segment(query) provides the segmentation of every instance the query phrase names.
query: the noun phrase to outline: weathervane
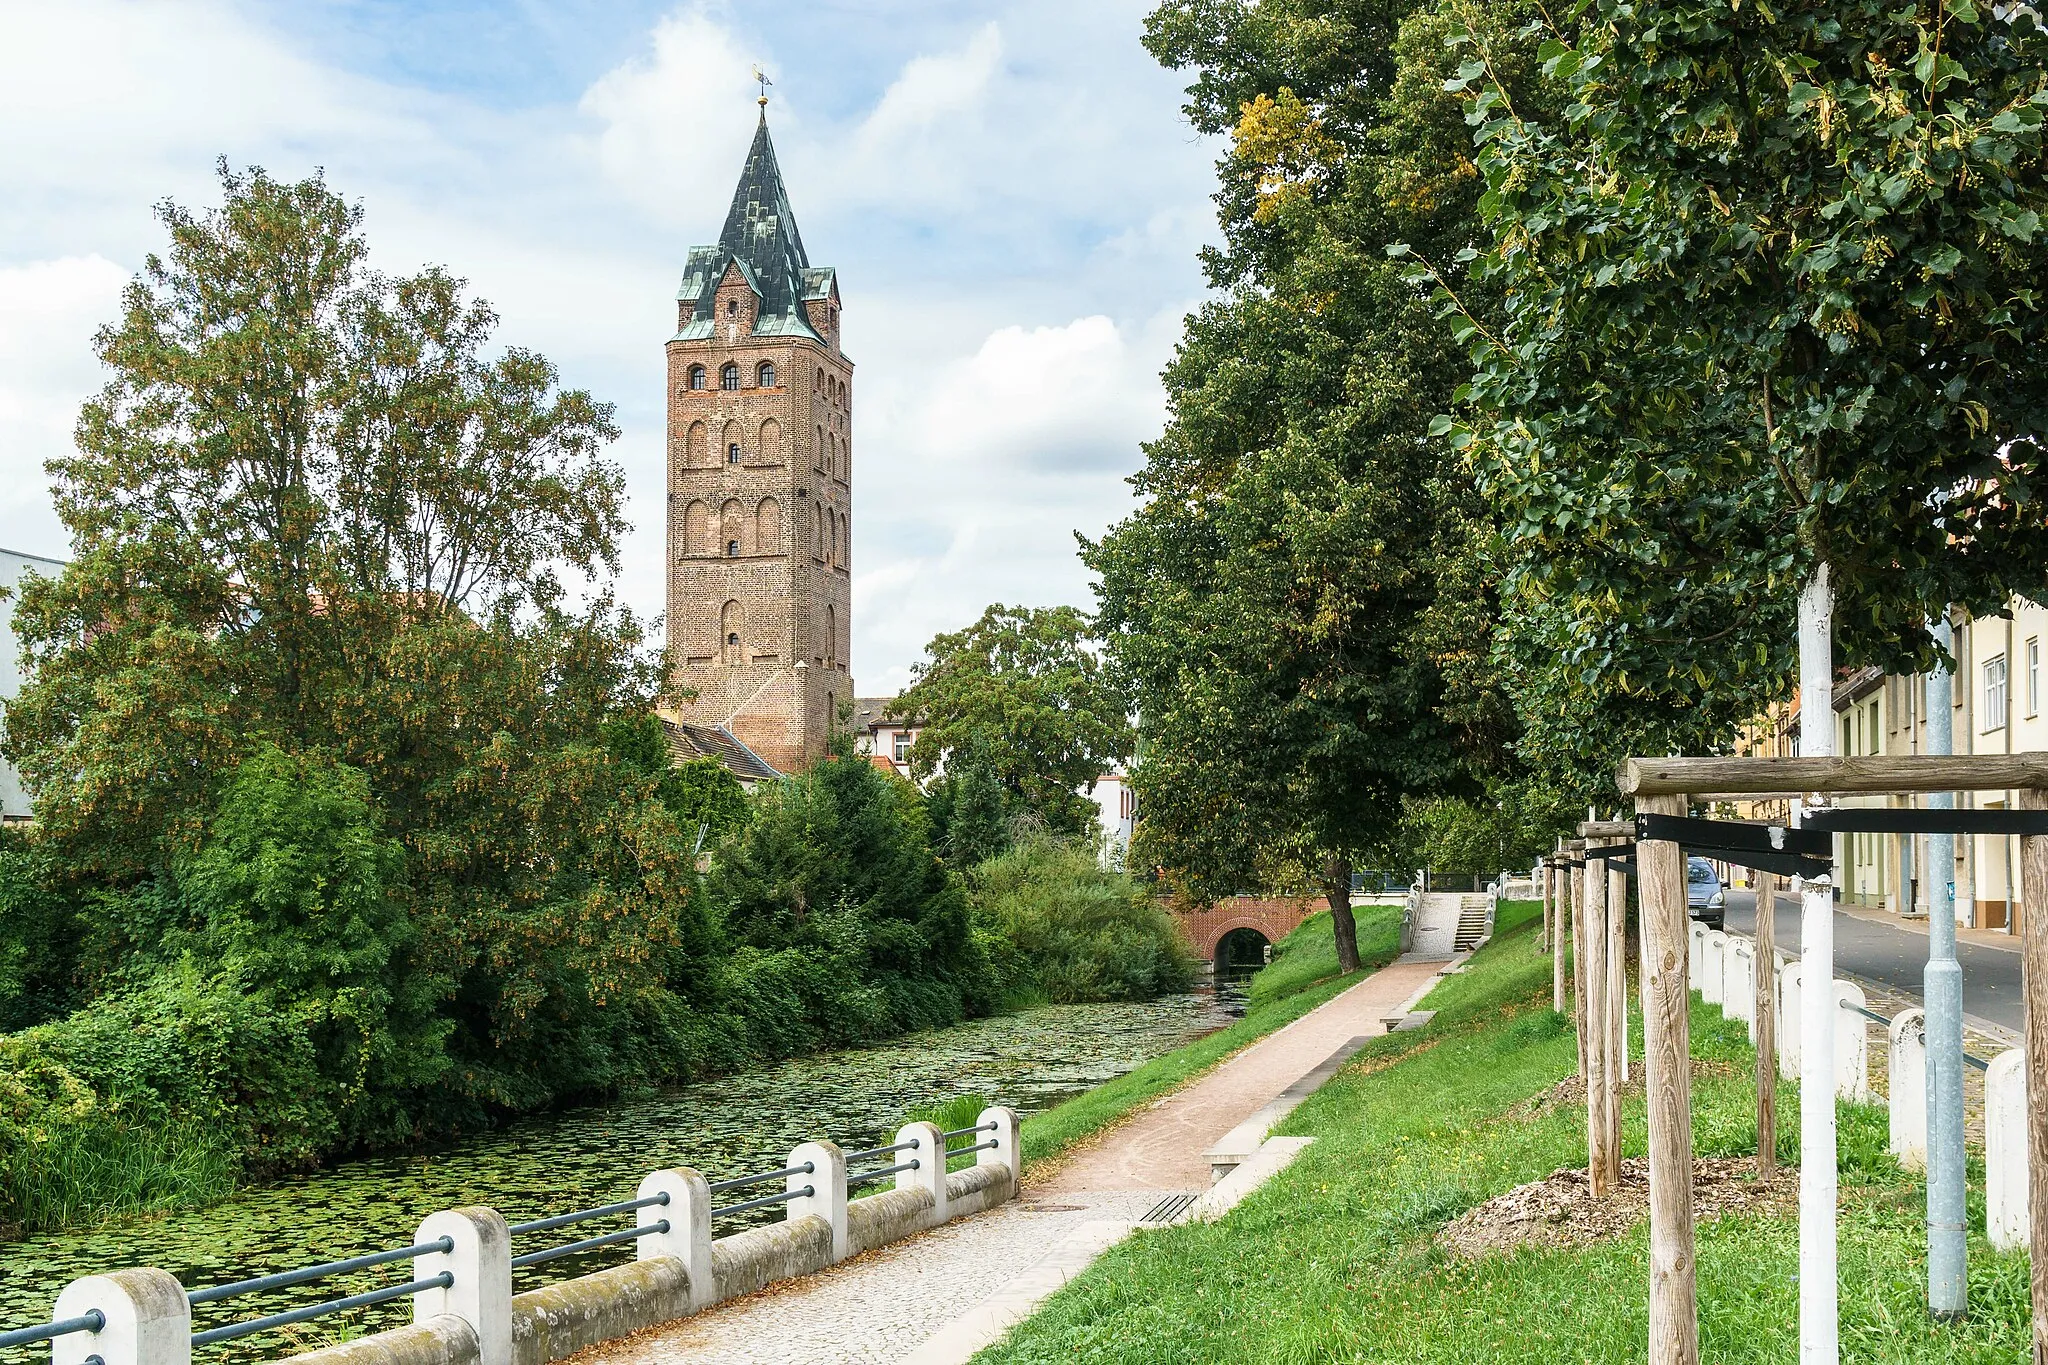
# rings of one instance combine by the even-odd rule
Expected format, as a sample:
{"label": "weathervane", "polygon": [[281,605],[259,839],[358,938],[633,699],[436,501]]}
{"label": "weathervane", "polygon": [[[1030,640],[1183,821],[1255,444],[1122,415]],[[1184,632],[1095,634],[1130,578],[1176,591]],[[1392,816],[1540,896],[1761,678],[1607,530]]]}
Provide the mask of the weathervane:
{"label": "weathervane", "polygon": [[761,90],[757,103],[764,108],[769,101],[766,90],[773,83],[757,63],[752,68],[752,77],[759,83]]}

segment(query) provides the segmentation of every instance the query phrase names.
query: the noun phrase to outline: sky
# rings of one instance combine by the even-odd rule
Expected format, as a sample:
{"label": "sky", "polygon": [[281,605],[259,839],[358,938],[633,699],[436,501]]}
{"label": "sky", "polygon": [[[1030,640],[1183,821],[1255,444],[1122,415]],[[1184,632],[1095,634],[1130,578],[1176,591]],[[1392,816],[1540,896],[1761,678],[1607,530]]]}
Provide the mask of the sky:
{"label": "sky", "polygon": [[445,264],[502,314],[498,342],[538,349],[559,366],[564,382],[615,404],[633,522],[618,588],[644,616],[663,611],[663,351],[687,247],[716,240],[758,115],[752,65],[771,75],[769,122],[811,263],[837,267],[844,302],[843,345],[854,361],[853,666],[862,694],[894,693],[935,633],[968,624],[991,602],[1043,606],[1092,600],[1073,534],[1097,535],[1133,506],[1126,482],[1165,416],[1158,374],[1203,290],[1196,252],[1217,235],[1210,198],[1219,146],[1193,132],[1180,111],[1186,78],[1158,67],[1138,43],[1146,5],[1125,0],[818,0],[780,5],[584,0],[133,0],[0,0],[0,484],[0,547],[62,558],[69,541],[52,508],[42,463],[67,449],[79,402],[105,382],[89,338],[116,313],[120,290],[164,239],[153,205],[217,203],[216,158],[293,179],[324,167],[331,186],[364,206],[372,266],[392,274]]}

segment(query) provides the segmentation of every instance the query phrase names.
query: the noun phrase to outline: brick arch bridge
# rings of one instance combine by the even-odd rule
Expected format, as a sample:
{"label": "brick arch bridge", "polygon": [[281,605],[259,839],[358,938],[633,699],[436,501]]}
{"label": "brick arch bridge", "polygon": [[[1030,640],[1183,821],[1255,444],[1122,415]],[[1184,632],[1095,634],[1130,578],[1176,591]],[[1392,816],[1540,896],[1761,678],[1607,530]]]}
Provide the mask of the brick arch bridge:
{"label": "brick arch bridge", "polygon": [[1204,961],[1214,961],[1222,939],[1236,929],[1250,929],[1260,934],[1274,945],[1311,915],[1328,906],[1321,897],[1261,897],[1239,896],[1226,898],[1209,906],[1175,910],[1171,913],[1191,949]]}

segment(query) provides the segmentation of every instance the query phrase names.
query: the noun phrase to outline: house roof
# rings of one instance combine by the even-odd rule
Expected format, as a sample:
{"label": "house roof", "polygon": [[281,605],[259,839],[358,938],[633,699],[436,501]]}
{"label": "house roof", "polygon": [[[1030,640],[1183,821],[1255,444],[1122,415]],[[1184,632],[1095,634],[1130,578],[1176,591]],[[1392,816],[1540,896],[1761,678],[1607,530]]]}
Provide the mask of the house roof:
{"label": "house roof", "polygon": [[836,277],[830,268],[810,266],[777,163],[763,112],[717,244],[691,248],[678,298],[695,301],[692,316],[679,333],[680,340],[711,337],[715,294],[730,265],[736,264],[760,298],[754,335],[793,335],[823,341],[812,328],[802,304],[805,299],[826,298],[836,293]]}
{"label": "house roof", "polygon": [[670,720],[664,717],[662,723],[671,751],[679,762],[706,757],[717,759],[743,783],[777,780],[783,775],[723,727],[705,726]]}

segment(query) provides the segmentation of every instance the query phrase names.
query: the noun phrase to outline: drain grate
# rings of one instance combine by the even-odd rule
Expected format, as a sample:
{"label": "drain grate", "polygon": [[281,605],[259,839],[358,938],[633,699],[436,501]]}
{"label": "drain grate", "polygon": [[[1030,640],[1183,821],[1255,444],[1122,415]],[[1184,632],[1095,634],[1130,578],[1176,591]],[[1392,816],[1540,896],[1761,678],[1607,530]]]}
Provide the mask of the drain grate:
{"label": "drain grate", "polygon": [[1160,1224],[1171,1223],[1186,1213],[1198,1196],[1189,1192],[1165,1196],[1138,1220],[1142,1224]]}

